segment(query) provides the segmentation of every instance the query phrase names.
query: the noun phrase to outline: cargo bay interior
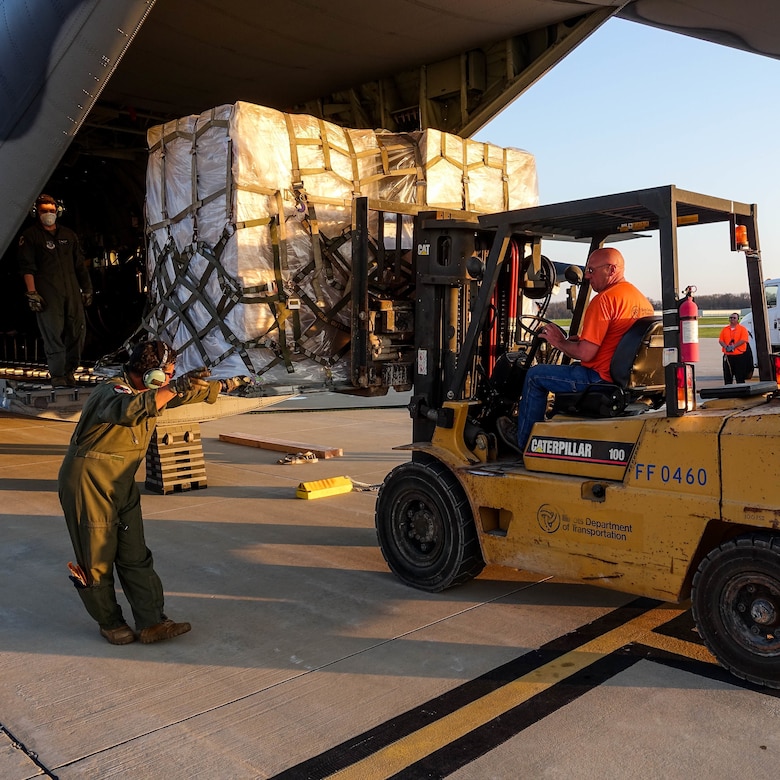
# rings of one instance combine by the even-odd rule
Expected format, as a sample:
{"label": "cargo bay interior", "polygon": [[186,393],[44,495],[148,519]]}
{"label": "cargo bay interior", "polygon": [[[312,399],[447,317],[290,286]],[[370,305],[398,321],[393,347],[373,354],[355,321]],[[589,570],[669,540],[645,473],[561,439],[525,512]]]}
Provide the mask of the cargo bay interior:
{"label": "cargo bay interior", "polygon": [[[45,98],[38,107],[34,96],[57,84],[49,54],[57,51],[63,29],[89,28],[103,3],[30,1],[24,5],[28,17],[12,19],[5,35],[14,36],[2,66],[16,87],[6,94],[1,150],[29,159],[18,179],[9,173],[3,185],[0,276],[0,359],[4,366],[34,368],[45,365],[33,315],[26,308],[15,266],[15,236],[28,224],[25,213],[40,190],[62,199],[65,208],[64,223],[78,231],[90,262],[96,296],[88,312],[86,364],[116,349],[138,328],[147,305],[147,236],[144,210],[149,129],[182,116],[240,100],[319,118],[346,127],[382,128],[397,133],[435,129],[467,138],[614,14],[773,56],[780,54],[768,31],[773,25],[742,17],[740,6],[727,0],[705,6],[688,1],[680,14],[653,0],[576,4],[517,2],[510,9],[502,2],[402,4],[378,24],[374,10],[359,2],[291,2],[271,7],[258,16],[250,0],[232,3],[229,13],[205,1],[167,0],[128,3],[123,10],[127,40],[99,91],[73,108],[67,139],[46,148],[30,128],[39,127],[43,133],[63,135],[57,124],[47,125]],[[20,139],[38,145],[15,147],[9,142]],[[100,27],[94,27],[91,42],[100,41]],[[427,33],[435,23],[438,35]]]}

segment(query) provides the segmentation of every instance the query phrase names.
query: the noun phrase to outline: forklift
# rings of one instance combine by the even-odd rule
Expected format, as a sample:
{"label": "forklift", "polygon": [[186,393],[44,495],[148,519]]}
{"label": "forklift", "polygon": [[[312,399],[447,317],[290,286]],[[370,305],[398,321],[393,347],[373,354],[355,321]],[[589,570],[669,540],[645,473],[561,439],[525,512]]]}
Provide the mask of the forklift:
{"label": "forklift", "polygon": [[[416,216],[414,232],[415,305],[414,388],[409,408],[414,430],[410,460],[387,474],[376,500],[375,521],[380,549],[390,569],[407,585],[433,593],[477,577],[486,564],[522,569],[674,603],[691,599],[693,620],[708,649],[732,674],[759,685],[780,688],[780,401],[777,367],[770,352],[755,206],[665,186],[464,219],[426,212]],[[569,335],[578,334],[591,292],[580,267],[555,264],[542,253],[543,241],[566,239],[585,243],[588,254],[611,240],[639,232],[657,232],[662,296],[661,315],[637,320],[619,344],[611,365],[612,383],[600,382],[581,393],[550,397],[546,419],[535,424],[522,455],[507,449],[497,434],[497,419],[514,414],[528,368],[538,363],[569,360],[539,337],[553,289],[568,281],[572,315]],[[756,339],[758,381],[697,390],[689,345],[698,324],[689,315],[690,293],[679,299],[677,230],[727,222],[732,251],[744,253]]]}

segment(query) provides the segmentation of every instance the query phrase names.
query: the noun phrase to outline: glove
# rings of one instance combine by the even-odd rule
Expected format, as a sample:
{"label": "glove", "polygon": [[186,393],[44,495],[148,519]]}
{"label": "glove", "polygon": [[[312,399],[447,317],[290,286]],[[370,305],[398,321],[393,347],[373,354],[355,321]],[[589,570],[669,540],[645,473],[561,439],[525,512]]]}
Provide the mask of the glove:
{"label": "glove", "polygon": [[182,396],[192,391],[197,391],[207,389],[210,385],[204,378],[210,376],[210,370],[204,366],[194,369],[171,381],[167,386],[175,391],[178,396]]}
{"label": "glove", "polygon": [[247,376],[238,376],[220,380],[221,392],[229,393],[236,389],[241,388],[251,383],[251,377]]}
{"label": "glove", "polygon": [[725,348],[726,352],[729,353],[733,352],[734,350],[734,346],[732,345],[727,345]]}
{"label": "glove", "polygon": [[82,302],[84,307],[88,307],[92,304],[93,300],[93,294],[90,290],[89,292],[81,292]]}
{"label": "glove", "polygon": [[42,296],[36,291],[27,291],[26,296],[27,302],[29,307],[32,312],[42,312],[46,309],[46,304]]}

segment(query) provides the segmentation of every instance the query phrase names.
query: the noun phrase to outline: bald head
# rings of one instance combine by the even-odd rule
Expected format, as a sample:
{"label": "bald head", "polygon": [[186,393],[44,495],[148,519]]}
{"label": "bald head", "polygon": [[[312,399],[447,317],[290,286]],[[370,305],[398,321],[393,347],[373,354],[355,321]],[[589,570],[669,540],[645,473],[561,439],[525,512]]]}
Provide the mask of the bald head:
{"label": "bald head", "polygon": [[621,252],[614,248],[608,247],[595,250],[589,257],[589,263],[594,261],[598,264],[604,263],[614,265],[617,270],[624,273],[625,265],[625,261]]}
{"label": "bald head", "polygon": [[621,253],[616,249],[608,247],[595,250],[589,257],[586,272],[589,278],[591,288],[598,292],[624,280],[625,261]]}

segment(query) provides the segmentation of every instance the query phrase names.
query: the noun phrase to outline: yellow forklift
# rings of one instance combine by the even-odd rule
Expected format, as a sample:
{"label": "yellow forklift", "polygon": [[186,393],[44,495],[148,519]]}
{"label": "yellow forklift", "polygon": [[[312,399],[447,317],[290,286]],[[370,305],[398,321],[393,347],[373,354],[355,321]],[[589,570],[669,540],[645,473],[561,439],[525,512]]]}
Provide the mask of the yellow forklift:
{"label": "yellow forklift", "polygon": [[[487,564],[506,566],[677,603],[690,598],[696,629],[719,662],[738,677],[774,688],[780,687],[780,400],[775,362],[770,353],[755,207],[666,186],[479,217],[477,221],[443,219],[434,212],[417,216],[414,235],[415,303],[414,393],[409,407],[413,423],[412,459],[387,475],[377,499],[375,520],[380,548],[391,570],[406,584],[432,593],[469,581]],[[546,420],[535,424],[522,457],[505,448],[497,435],[496,420],[515,411],[527,370],[537,362],[560,362],[567,359],[538,337],[552,292],[567,281],[572,312],[571,333],[578,333],[591,292],[579,266],[559,266],[541,253],[544,240],[563,239],[584,242],[583,265],[589,253],[610,240],[639,232],[657,234],[662,296],[661,315],[641,320],[623,337],[611,365],[614,384],[598,383],[581,394],[551,397]],[[694,366],[684,348],[697,324],[680,312],[691,296],[679,297],[677,230],[719,222],[727,224],[732,251],[744,253],[756,335],[758,381],[696,390]]]}

